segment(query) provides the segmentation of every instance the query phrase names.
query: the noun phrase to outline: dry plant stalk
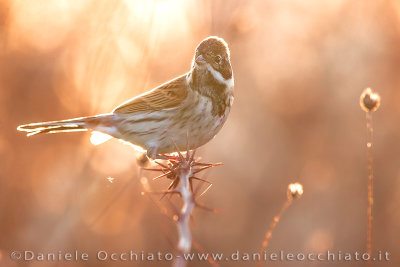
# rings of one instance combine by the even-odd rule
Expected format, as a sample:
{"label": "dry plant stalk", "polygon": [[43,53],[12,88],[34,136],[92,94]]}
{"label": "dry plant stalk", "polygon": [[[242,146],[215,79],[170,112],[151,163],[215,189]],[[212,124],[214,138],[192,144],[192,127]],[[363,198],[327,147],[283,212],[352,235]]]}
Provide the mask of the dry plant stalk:
{"label": "dry plant stalk", "polygon": [[[380,105],[380,96],[376,93],[370,88],[366,88],[363,92],[360,97],[360,106],[366,113],[367,142],[367,160],[368,182],[368,195],[367,218],[367,237],[366,246],[367,252],[372,258],[372,238],[373,216],[373,179],[374,175],[373,172],[373,150],[372,152],[373,137],[372,113],[378,109]],[[366,261],[366,266],[371,266],[371,260]]]}
{"label": "dry plant stalk", "polygon": [[190,221],[190,217],[195,206],[194,198],[193,193],[190,187],[190,179],[193,175],[193,171],[190,161],[184,161],[180,162],[179,166],[177,170],[177,174],[179,178],[179,184],[176,189],[179,193],[183,201],[183,205],[180,212],[178,216],[173,218],[177,221],[179,236],[178,250],[181,252],[186,253],[191,250],[192,240],[189,223]]}
{"label": "dry plant stalk", "polygon": [[292,203],[293,200],[301,197],[303,193],[303,188],[301,184],[299,183],[292,183],[288,185],[287,194],[287,199],[286,201],[281,208],[277,215],[275,215],[273,220],[270,224],[268,229],[266,233],[260,249],[259,251],[260,257],[257,266],[261,267],[262,265],[261,256],[264,249],[268,246],[272,233],[275,228],[281,217],[287,209]]}
{"label": "dry plant stalk", "polygon": [[152,179],[155,180],[165,177],[172,180],[172,181],[167,190],[162,192],[146,192],[149,193],[160,193],[164,196],[170,194],[178,194],[181,198],[183,203],[177,214],[173,215],[173,219],[176,223],[178,231],[179,239],[177,249],[180,257],[176,257],[173,263],[173,267],[185,267],[187,263],[182,255],[190,252],[192,248],[192,235],[190,229],[190,221],[192,213],[195,207],[199,207],[208,210],[212,210],[196,202],[196,197],[200,187],[197,188],[197,190],[193,190],[193,179],[210,185],[206,189],[207,191],[212,184],[210,182],[204,179],[196,177],[195,175],[209,168],[221,165],[221,163],[212,164],[210,163],[202,163],[195,159],[195,151],[187,151],[184,157],[179,151],[177,156],[165,156],[168,160],[166,164],[156,161],[154,162],[159,165],[159,168],[143,168],[144,170],[157,171],[162,172],[162,174]]}

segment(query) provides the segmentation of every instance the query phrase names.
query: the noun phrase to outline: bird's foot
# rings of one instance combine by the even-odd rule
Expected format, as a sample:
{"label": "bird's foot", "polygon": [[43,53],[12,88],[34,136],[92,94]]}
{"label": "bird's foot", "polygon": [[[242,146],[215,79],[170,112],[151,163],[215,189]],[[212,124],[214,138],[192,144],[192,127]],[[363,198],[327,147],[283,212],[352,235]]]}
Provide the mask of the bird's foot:
{"label": "bird's foot", "polygon": [[175,161],[179,159],[179,156],[177,155],[172,155],[162,154],[158,154],[160,155],[156,155],[154,159],[157,160],[155,159],[166,160],[173,160]]}

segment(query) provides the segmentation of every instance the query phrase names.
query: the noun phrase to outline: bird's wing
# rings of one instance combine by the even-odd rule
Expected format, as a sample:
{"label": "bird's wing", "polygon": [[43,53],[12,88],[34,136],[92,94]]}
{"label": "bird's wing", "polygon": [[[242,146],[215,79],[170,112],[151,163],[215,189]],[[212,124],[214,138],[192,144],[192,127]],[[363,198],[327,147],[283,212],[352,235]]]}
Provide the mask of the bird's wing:
{"label": "bird's wing", "polygon": [[186,97],[188,92],[186,78],[186,74],[161,85],[150,91],[133,98],[115,108],[113,111],[115,113],[121,114],[141,112],[149,111],[153,111],[177,107],[184,101]]}

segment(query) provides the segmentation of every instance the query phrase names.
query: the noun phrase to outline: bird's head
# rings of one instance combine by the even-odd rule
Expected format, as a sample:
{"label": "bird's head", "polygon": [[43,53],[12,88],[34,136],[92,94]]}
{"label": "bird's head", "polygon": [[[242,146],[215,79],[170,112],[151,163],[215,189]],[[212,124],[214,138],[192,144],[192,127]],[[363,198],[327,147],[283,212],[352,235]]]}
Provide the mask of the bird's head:
{"label": "bird's head", "polygon": [[227,43],[221,38],[212,36],[205,39],[197,46],[193,62],[193,66],[197,69],[206,69],[212,73],[216,79],[221,82],[225,82],[231,79],[233,75],[232,70],[230,59],[230,52]]}

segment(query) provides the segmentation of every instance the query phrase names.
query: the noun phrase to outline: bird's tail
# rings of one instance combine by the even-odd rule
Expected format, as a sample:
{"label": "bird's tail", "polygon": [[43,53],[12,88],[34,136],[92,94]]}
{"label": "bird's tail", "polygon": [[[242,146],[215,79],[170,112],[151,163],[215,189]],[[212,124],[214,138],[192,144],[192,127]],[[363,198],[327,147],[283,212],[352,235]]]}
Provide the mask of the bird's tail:
{"label": "bird's tail", "polygon": [[112,127],[112,114],[103,114],[105,115],[100,115],[88,117],[84,117],[66,120],[45,122],[36,123],[32,123],[18,126],[16,130],[27,132],[27,136],[46,133],[55,133],[66,132],[79,131],[96,130],[99,128],[103,128]]}

